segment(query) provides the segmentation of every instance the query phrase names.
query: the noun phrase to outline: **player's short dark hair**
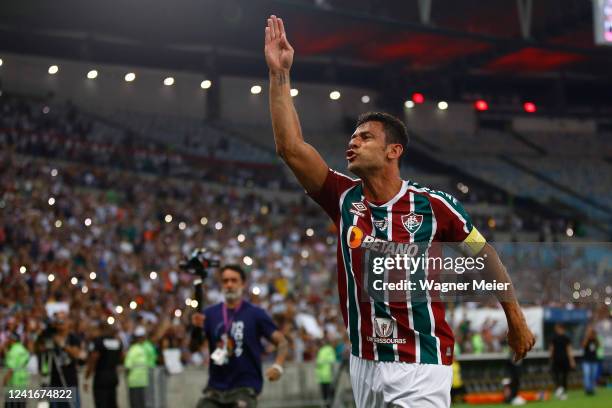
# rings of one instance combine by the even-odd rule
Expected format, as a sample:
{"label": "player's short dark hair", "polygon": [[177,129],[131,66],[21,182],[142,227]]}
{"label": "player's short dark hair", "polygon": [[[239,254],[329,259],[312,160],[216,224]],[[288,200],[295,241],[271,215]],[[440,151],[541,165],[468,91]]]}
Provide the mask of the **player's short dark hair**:
{"label": "player's short dark hair", "polygon": [[227,265],[223,265],[220,269],[220,271],[221,275],[224,271],[228,269],[237,272],[240,276],[242,281],[246,283],[246,273],[239,264],[227,264]]}
{"label": "player's short dark hair", "polygon": [[367,112],[360,115],[357,120],[356,127],[357,127],[366,122],[374,121],[382,123],[384,130],[386,144],[401,144],[404,150],[406,150],[408,142],[408,132],[404,123],[398,118],[390,114],[383,112]]}

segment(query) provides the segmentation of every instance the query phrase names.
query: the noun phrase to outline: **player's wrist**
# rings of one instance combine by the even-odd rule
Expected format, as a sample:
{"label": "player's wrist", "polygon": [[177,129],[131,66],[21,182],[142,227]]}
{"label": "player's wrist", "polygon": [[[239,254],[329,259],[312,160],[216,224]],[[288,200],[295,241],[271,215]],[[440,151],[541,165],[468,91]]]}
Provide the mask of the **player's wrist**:
{"label": "player's wrist", "polygon": [[288,79],[290,74],[290,69],[280,68],[276,68],[274,69],[270,68],[269,70],[269,74],[270,78],[275,78],[282,77]]}

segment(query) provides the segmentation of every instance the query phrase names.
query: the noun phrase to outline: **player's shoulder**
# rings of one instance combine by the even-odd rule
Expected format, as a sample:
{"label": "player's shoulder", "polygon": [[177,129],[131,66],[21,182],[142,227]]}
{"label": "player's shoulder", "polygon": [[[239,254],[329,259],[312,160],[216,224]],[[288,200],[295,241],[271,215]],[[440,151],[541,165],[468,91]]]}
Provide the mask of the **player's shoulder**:
{"label": "player's shoulder", "polygon": [[448,206],[459,207],[462,205],[457,198],[450,194],[444,191],[434,189],[424,186],[412,181],[407,181],[409,190],[416,194],[423,195],[429,199],[433,199],[442,203]]}
{"label": "player's shoulder", "polygon": [[354,178],[347,175],[331,168],[330,167],[328,175],[328,180],[330,179],[334,181],[342,190],[345,190],[356,186],[361,184],[362,180],[358,178]]}

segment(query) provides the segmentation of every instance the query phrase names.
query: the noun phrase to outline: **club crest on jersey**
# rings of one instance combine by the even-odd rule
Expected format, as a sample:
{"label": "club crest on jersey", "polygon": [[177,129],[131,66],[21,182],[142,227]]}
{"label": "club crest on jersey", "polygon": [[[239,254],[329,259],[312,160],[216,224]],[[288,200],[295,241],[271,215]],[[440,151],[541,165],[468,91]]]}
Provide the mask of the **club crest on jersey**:
{"label": "club crest on jersey", "polygon": [[367,211],[367,206],[362,202],[353,202],[352,205],[353,208],[350,209],[349,212],[360,217],[365,217],[365,213],[363,212]]}
{"label": "club crest on jersey", "polygon": [[374,220],[373,222],[376,228],[377,228],[381,231],[385,231],[387,228],[388,222],[387,218],[385,218],[381,220]]}
{"label": "club crest on jersey", "polygon": [[393,334],[395,323],[394,319],[383,317],[375,317],[375,332],[377,337],[388,338]]}
{"label": "club crest on jersey", "polygon": [[410,212],[410,213],[401,217],[402,224],[408,232],[412,235],[416,233],[420,228],[422,224],[423,220],[423,215],[415,214],[414,212]]}

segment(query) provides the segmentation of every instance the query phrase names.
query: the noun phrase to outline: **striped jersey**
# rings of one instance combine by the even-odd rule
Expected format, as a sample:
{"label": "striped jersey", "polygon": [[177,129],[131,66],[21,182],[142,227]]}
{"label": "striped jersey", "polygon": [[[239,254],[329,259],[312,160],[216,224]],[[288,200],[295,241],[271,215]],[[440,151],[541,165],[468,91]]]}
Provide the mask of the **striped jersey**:
{"label": "striped jersey", "polygon": [[[364,279],[361,248],[351,244],[351,240],[360,239],[354,234],[357,229],[360,234],[398,243],[458,242],[468,246],[472,255],[478,253],[485,244],[484,239],[473,226],[471,220],[460,203],[449,194],[420,186],[414,182],[404,181],[398,194],[386,203],[379,205],[368,202],[365,198],[361,180],[351,178],[330,169],[323,186],[312,198],[322,207],[335,223],[338,233],[337,258],[338,286],[341,311],[351,344],[352,355],[369,360],[451,365],[453,359],[454,341],[453,332],[446,321],[444,303],[431,300],[429,294],[418,299],[413,299],[386,301],[363,297]],[[416,271],[410,279],[431,279],[426,267]]]}

